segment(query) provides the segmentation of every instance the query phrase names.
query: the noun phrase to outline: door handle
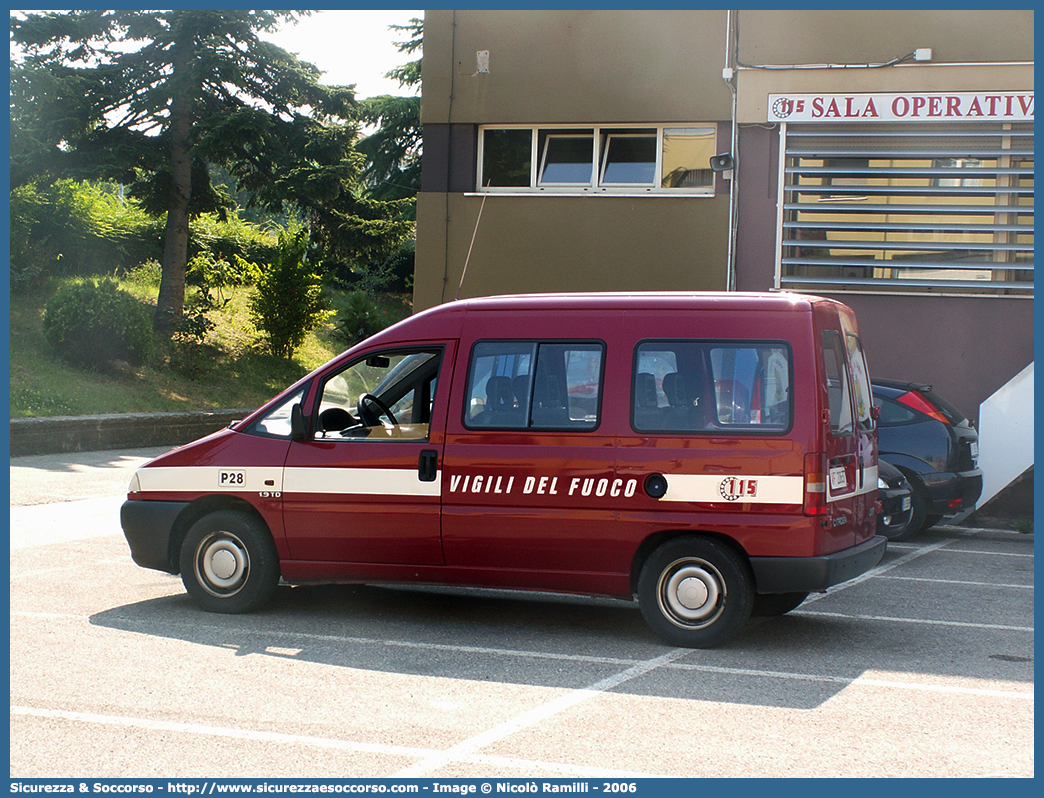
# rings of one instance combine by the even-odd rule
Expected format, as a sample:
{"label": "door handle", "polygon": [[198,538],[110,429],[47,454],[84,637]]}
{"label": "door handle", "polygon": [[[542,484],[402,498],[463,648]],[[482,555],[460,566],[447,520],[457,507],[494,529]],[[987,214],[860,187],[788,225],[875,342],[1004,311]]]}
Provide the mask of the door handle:
{"label": "door handle", "polygon": [[420,452],[418,468],[418,477],[421,482],[435,482],[438,471],[438,450],[424,450]]}

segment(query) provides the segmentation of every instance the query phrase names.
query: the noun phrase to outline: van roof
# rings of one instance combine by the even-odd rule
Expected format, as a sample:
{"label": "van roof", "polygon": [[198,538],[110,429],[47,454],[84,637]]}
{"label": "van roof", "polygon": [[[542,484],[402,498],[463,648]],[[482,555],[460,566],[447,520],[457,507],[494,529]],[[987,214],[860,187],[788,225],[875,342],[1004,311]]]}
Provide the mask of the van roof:
{"label": "van roof", "polygon": [[784,292],[699,292],[664,291],[660,292],[614,292],[542,293],[494,296],[459,300],[436,307],[467,312],[485,310],[507,311],[522,310],[551,310],[574,309],[578,310],[633,309],[730,309],[750,311],[808,309],[816,302],[834,302],[820,297]]}

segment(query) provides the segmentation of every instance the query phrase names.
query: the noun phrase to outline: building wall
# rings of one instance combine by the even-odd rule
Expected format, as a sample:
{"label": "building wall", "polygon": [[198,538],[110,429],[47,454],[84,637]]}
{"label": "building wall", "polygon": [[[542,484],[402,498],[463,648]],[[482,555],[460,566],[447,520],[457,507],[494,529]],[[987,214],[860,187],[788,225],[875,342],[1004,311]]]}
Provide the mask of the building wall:
{"label": "building wall", "polygon": [[[731,93],[720,77],[727,43],[725,12],[543,11],[426,11],[423,70],[424,180],[418,201],[417,260],[413,306],[422,309],[459,296],[528,291],[582,290],[717,289],[726,284],[728,184],[719,179],[714,196],[662,197],[492,195],[476,196],[477,133],[479,124],[719,123],[718,151],[729,150]],[[489,73],[477,74],[477,51],[489,50]],[[467,279],[459,281],[467,260]]]}
{"label": "building wall", "polygon": [[[422,115],[423,124],[593,122],[728,120],[732,95],[720,76],[726,49],[726,12],[671,11],[537,11],[439,10],[425,12]],[[477,74],[476,52],[489,50],[489,73]]]}
{"label": "building wall", "polygon": [[[727,286],[729,184],[719,178],[714,197],[485,196],[477,192],[475,145],[480,124],[625,123],[718,122],[718,152],[728,151],[732,96],[721,76],[729,44],[728,15],[723,11],[438,11],[426,11],[422,118],[425,128],[424,186],[419,198],[415,308],[421,309],[459,296],[525,291],[667,288],[724,290]],[[769,290],[775,287],[779,150],[779,128],[766,122],[769,93],[948,91],[1033,91],[1033,13],[1029,11],[784,11],[752,10],[738,12],[737,117],[739,122],[736,272],[738,290]],[[929,382],[975,419],[979,404],[1033,360],[1033,299],[839,293],[858,313],[873,374]],[[767,66],[883,63],[919,48],[931,48],[933,60],[883,68],[763,69]],[[476,52],[489,50],[489,73],[478,74]],[[459,278],[472,250],[462,287]]]}
{"label": "building wall", "polygon": [[749,10],[739,12],[739,61],[750,64],[769,64],[882,63],[921,48],[932,48],[933,62],[970,63],[1032,61],[1034,56],[1033,11],[986,9],[965,9],[905,10]]}

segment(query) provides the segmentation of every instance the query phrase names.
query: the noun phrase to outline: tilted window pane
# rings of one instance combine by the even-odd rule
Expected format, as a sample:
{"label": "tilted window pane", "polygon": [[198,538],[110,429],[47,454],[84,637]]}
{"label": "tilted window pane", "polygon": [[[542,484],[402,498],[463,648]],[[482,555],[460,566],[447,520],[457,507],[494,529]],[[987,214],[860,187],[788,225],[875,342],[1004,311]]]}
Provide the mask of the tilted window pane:
{"label": "tilted window pane", "polygon": [[622,135],[615,134],[607,136],[601,184],[618,185],[622,184],[635,185],[653,185],[655,178],[656,156],[656,135]]}
{"label": "tilted window pane", "polygon": [[565,185],[590,184],[593,172],[593,135],[560,135],[550,134],[545,139],[540,180],[540,185],[558,184]]}

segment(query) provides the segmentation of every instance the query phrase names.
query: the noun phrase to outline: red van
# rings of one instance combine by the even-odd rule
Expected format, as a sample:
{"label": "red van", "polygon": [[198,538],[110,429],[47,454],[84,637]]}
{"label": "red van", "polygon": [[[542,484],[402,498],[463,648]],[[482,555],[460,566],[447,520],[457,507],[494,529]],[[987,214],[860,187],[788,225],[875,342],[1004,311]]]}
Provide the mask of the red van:
{"label": "red van", "polygon": [[454,302],[422,312],[364,341],[310,374],[239,423],[146,463],[133,478],[120,518],[136,564],[180,575],[190,596],[205,610],[243,613],[269,600],[279,581],[450,584],[636,598],[649,625],[672,645],[712,647],[738,633],[752,614],[782,614],[808,596],[874,568],[885,552],[885,539],[876,533],[877,442],[869,379],[853,311],[834,300],[782,293],[591,293],[493,297]]}

